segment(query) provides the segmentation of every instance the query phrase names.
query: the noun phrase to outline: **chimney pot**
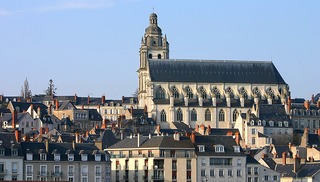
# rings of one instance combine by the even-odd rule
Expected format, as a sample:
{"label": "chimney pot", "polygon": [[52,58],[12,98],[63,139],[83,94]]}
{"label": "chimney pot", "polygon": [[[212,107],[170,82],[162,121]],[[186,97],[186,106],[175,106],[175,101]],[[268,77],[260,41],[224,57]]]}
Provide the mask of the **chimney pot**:
{"label": "chimney pot", "polygon": [[287,156],[286,152],[283,152],[282,155],[282,164],[285,165],[286,165],[286,156]]}
{"label": "chimney pot", "polygon": [[21,130],[20,132],[17,128],[15,131],[15,134],[16,142],[19,142],[20,144],[21,140]]}
{"label": "chimney pot", "polygon": [[195,132],[193,130],[190,136],[191,141],[194,145],[195,141],[195,137],[196,139]]}
{"label": "chimney pot", "polygon": [[305,100],[304,103],[305,108],[308,110],[310,109],[310,104],[309,100]]}

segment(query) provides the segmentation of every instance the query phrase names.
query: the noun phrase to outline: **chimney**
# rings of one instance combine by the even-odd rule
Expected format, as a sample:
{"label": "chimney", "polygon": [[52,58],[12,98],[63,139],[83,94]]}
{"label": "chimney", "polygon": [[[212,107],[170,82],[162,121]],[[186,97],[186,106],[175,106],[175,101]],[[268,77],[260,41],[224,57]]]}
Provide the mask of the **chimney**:
{"label": "chimney", "polygon": [[130,107],[131,116],[133,117],[133,106]]}
{"label": "chimney", "polygon": [[34,114],[33,116],[34,110],[34,105],[32,104],[30,104],[30,114],[32,118],[34,118]]}
{"label": "chimney", "polygon": [[41,118],[41,110],[40,105],[37,109],[37,113],[39,118]]}
{"label": "chimney", "polygon": [[16,130],[14,129],[16,129],[17,117],[17,111],[15,110],[13,110],[12,115],[12,129]]}
{"label": "chimney", "polygon": [[122,130],[120,133],[120,139],[123,140],[124,136]]}
{"label": "chimney", "polygon": [[90,96],[88,95],[87,103],[89,106],[90,102]]}
{"label": "chimney", "polygon": [[82,104],[82,108],[80,109],[84,110],[84,104]]}
{"label": "chimney", "polygon": [[124,103],[124,96],[122,96],[122,103]]}
{"label": "chimney", "polygon": [[180,141],[180,133],[179,132],[175,132],[173,136],[175,141]]}
{"label": "chimney", "polygon": [[120,128],[121,128],[121,118],[122,117],[118,116],[117,121],[117,127]]}
{"label": "chimney", "polygon": [[287,106],[288,110],[288,113],[290,113],[291,109],[291,101],[292,103],[291,98],[289,95],[288,100]]}
{"label": "chimney", "polygon": [[238,146],[239,144],[240,146],[240,134],[237,130],[237,132],[235,132],[235,140]]}
{"label": "chimney", "polygon": [[199,132],[202,136],[203,134],[204,136],[205,128],[204,124],[201,124],[199,130]]}
{"label": "chimney", "polygon": [[308,142],[309,138],[308,140],[309,135],[308,137],[309,131],[308,133],[308,128],[304,128],[304,132],[301,138],[301,142],[300,146],[307,147],[308,143]]}
{"label": "chimney", "polygon": [[311,101],[312,104],[315,103],[315,99],[314,94],[312,94]]}
{"label": "chimney", "polygon": [[294,173],[298,173],[296,172],[300,169],[301,165],[301,158],[299,156],[295,155],[294,160]]}
{"label": "chimney", "polygon": [[76,150],[76,142],[74,141],[73,140],[72,145],[73,150]]}
{"label": "chimney", "polygon": [[59,110],[59,102],[56,98],[55,102],[56,110]]}
{"label": "chimney", "polygon": [[290,151],[291,151],[292,145],[292,143],[289,143],[288,146]]}
{"label": "chimney", "polygon": [[320,108],[320,97],[317,102],[317,106],[319,110]]}
{"label": "chimney", "polygon": [[286,152],[283,152],[282,155],[282,165],[286,165],[286,159],[287,155]]}
{"label": "chimney", "polygon": [[45,146],[46,152],[49,152],[49,139],[46,139],[45,142]]}
{"label": "chimney", "polygon": [[147,105],[145,105],[144,108],[144,112],[143,112],[146,116],[147,112]]}
{"label": "chimney", "polygon": [[18,97],[17,100],[17,102],[21,102],[21,97]]}
{"label": "chimney", "polygon": [[185,135],[186,137],[190,138],[191,134],[188,132],[186,132]]}
{"label": "chimney", "polygon": [[317,131],[318,132],[318,136],[320,139],[320,129],[319,127]]}
{"label": "chimney", "polygon": [[207,126],[206,135],[210,135],[211,133],[211,126],[209,125]]}
{"label": "chimney", "polygon": [[262,154],[262,158],[268,158],[268,154]]}
{"label": "chimney", "polygon": [[200,125],[196,124],[195,131],[198,132],[199,132],[199,126]]}
{"label": "chimney", "polygon": [[79,143],[79,132],[77,130],[75,137],[75,143]]}
{"label": "chimney", "polygon": [[157,128],[157,133],[160,134],[161,128],[160,124],[158,124],[156,130]]}
{"label": "chimney", "polygon": [[49,131],[49,127],[46,127],[44,128],[45,130],[46,135]]}
{"label": "chimney", "polygon": [[77,94],[75,94],[74,97],[74,102],[77,103]]}
{"label": "chimney", "polygon": [[3,101],[3,95],[0,95],[0,103],[4,102]]}
{"label": "chimney", "polygon": [[308,110],[310,109],[310,104],[309,100],[305,100],[304,103],[305,108]]}
{"label": "chimney", "polygon": [[137,142],[138,146],[136,147],[140,147],[143,142],[143,135],[139,133],[137,135]]}
{"label": "chimney", "polygon": [[101,129],[106,129],[106,119],[103,119],[101,127]]}
{"label": "chimney", "polygon": [[85,133],[86,137],[89,137],[89,131],[86,131],[86,135]]}
{"label": "chimney", "polygon": [[195,137],[196,139],[195,132],[193,130],[190,136],[191,141],[194,145],[195,141]]}
{"label": "chimney", "polygon": [[15,134],[16,142],[19,142],[20,144],[21,140],[21,130],[20,132],[17,128],[15,131]]}
{"label": "chimney", "polygon": [[52,115],[52,104],[50,102],[48,109],[48,114],[51,115]]}
{"label": "chimney", "polygon": [[99,129],[99,125],[97,124],[96,123],[95,129]]}
{"label": "chimney", "polygon": [[106,100],[104,95],[102,95],[101,100],[101,104],[104,105],[105,104],[105,100]]}

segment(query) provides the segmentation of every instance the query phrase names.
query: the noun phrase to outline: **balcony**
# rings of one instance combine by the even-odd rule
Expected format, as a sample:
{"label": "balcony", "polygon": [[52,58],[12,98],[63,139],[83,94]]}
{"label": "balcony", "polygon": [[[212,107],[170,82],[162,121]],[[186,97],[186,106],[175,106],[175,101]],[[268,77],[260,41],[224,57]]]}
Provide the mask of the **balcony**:
{"label": "balcony", "polygon": [[52,176],[61,177],[62,176],[62,172],[58,171],[55,171],[51,173]]}
{"label": "balcony", "polygon": [[49,172],[45,171],[39,171],[38,170],[37,175],[41,177],[45,177],[49,176]]}
{"label": "balcony", "polygon": [[81,172],[82,176],[88,176],[88,172],[87,171],[83,171]]}
{"label": "balcony", "polygon": [[126,155],[111,155],[111,158],[126,158]]}

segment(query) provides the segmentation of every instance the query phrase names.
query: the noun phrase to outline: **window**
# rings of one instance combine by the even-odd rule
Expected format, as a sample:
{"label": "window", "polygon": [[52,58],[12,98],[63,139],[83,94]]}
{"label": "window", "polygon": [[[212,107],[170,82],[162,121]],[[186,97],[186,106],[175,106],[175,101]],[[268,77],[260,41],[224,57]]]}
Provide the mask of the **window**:
{"label": "window", "polygon": [[209,109],[206,109],[205,114],[205,121],[211,121],[211,113]]}
{"label": "window", "polygon": [[172,169],[177,169],[177,162],[178,161],[174,160],[172,162]]}
{"label": "window", "polygon": [[160,85],[156,91],[156,98],[163,99],[165,98],[165,91]]}
{"label": "window", "polygon": [[95,161],[101,161],[101,154],[95,154]]}
{"label": "window", "polygon": [[18,163],[17,162],[13,162],[12,165],[12,173],[18,173]]}
{"label": "window", "polygon": [[252,145],[255,145],[256,143],[255,137],[252,137]]}
{"label": "window", "polygon": [[233,176],[233,172],[232,169],[228,169],[228,177],[232,177]]}
{"label": "window", "polygon": [[238,112],[236,108],[233,112],[233,122],[236,122],[238,116]]}
{"label": "window", "polygon": [[240,146],[232,146],[234,147],[234,151],[235,153],[239,153],[240,151]]}
{"label": "window", "polygon": [[178,90],[174,85],[171,89],[173,97],[175,98],[179,98],[179,91]]}
{"label": "window", "polygon": [[17,177],[18,179],[17,175],[12,175],[12,179],[11,177],[12,181],[17,181]]}
{"label": "window", "polygon": [[27,165],[26,168],[26,176],[32,176],[33,174],[33,166],[31,165]]}
{"label": "window", "polygon": [[201,175],[203,178],[206,174],[206,173],[205,169],[201,169]]}
{"label": "window", "polygon": [[185,90],[187,94],[188,99],[189,98],[193,98],[193,93],[190,87],[188,85],[187,87],[186,85]]}
{"label": "window", "polygon": [[201,159],[201,166],[206,166],[206,159],[202,158],[204,159]]}
{"label": "window", "polygon": [[282,127],[282,122],[278,122],[278,126],[281,127]]}
{"label": "window", "polygon": [[278,180],[278,176],[276,175],[274,175],[273,178],[273,180]]}
{"label": "window", "polygon": [[223,169],[219,169],[219,177],[223,177],[224,176],[224,172]]}
{"label": "window", "polygon": [[160,118],[161,122],[166,122],[167,121],[166,118],[166,113],[163,109],[160,113]]}
{"label": "window", "polygon": [[224,146],[222,145],[216,145],[215,148],[215,152],[224,152]]}
{"label": "window", "polygon": [[44,176],[47,175],[47,166],[45,165],[40,165],[40,176]]}
{"label": "window", "polygon": [[240,177],[241,175],[241,169],[237,169],[237,177]]}
{"label": "window", "polygon": [[46,153],[40,153],[40,160],[46,160]]}
{"label": "window", "polygon": [[81,172],[82,176],[87,176],[88,174],[88,166],[86,165],[82,165],[81,168]]}
{"label": "window", "polygon": [[265,175],[264,178],[265,181],[268,181],[269,180],[269,176],[267,175]]}
{"label": "window", "polygon": [[60,161],[60,154],[54,154],[54,160],[56,161]]}
{"label": "window", "polygon": [[185,151],[185,157],[187,158],[191,157],[190,151]]}
{"label": "window", "polygon": [[259,182],[259,178],[258,177],[254,177],[254,182]]}
{"label": "window", "polygon": [[241,163],[241,159],[237,159],[237,166],[239,166],[240,168],[242,161]]}
{"label": "window", "polygon": [[12,156],[18,156],[18,149],[13,149],[11,150],[12,154],[11,152]]}
{"label": "window", "polygon": [[256,134],[256,130],[257,129],[253,128],[250,130],[252,131],[252,135],[255,135]]}
{"label": "window", "polygon": [[214,177],[215,176],[215,172],[214,169],[210,169],[210,177]]}
{"label": "window", "polygon": [[4,149],[0,149],[0,156],[4,156],[5,154],[5,150]]}
{"label": "window", "polygon": [[252,182],[252,178],[250,177],[248,177],[247,182]]}
{"label": "window", "polygon": [[197,121],[197,113],[195,109],[192,109],[191,112],[191,121]]}
{"label": "window", "polygon": [[161,54],[158,54],[158,59],[161,59]]}
{"label": "window", "polygon": [[74,154],[68,154],[68,161],[73,161],[74,159]]}
{"label": "window", "polygon": [[183,115],[181,110],[180,107],[177,111],[177,121],[180,121],[180,123],[183,119]]}
{"label": "window", "polygon": [[177,178],[177,171],[172,171],[172,180],[176,180]]}
{"label": "window", "polygon": [[225,115],[223,110],[221,109],[219,112],[219,121],[225,121]]}
{"label": "window", "polygon": [[269,121],[269,125],[272,126],[274,126],[274,122],[273,121]]}
{"label": "window", "polygon": [[69,165],[68,168],[68,174],[69,176],[73,176],[74,174],[74,166],[73,165]]}
{"label": "window", "polygon": [[210,158],[210,166],[218,165],[223,166],[231,166],[232,164],[232,158]]}
{"label": "window", "polygon": [[149,54],[148,57],[150,59],[152,59],[152,54]]}
{"label": "window", "polygon": [[54,168],[54,175],[60,175],[61,173],[61,166],[59,165],[55,165]]}
{"label": "window", "polygon": [[191,160],[187,160],[187,170],[190,170],[191,168]]}
{"label": "window", "polygon": [[88,154],[81,154],[81,160],[83,161],[87,161],[88,159]]}
{"label": "window", "polygon": [[250,167],[247,168],[248,173],[246,174],[251,175],[252,174],[252,170],[251,172],[252,168]]}
{"label": "window", "polygon": [[220,93],[219,89],[215,86],[211,89],[211,91],[216,98],[219,99],[220,99]]}
{"label": "window", "polygon": [[207,94],[205,89],[201,86],[199,89],[200,90],[201,98],[206,99],[207,99]]}
{"label": "window", "polygon": [[5,171],[5,168],[4,163],[0,163],[0,172],[2,175]]}
{"label": "window", "polygon": [[95,175],[97,176],[101,176],[101,167],[102,166],[98,165],[96,166],[95,167]]}
{"label": "window", "polygon": [[259,174],[259,168],[258,167],[254,167],[254,173],[255,175]]}
{"label": "window", "polygon": [[205,152],[205,146],[203,145],[199,145],[198,148],[199,148],[199,152]]}
{"label": "window", "polygon": [[88,182],[88,177],[82,177],[81,180],[81,182]]}

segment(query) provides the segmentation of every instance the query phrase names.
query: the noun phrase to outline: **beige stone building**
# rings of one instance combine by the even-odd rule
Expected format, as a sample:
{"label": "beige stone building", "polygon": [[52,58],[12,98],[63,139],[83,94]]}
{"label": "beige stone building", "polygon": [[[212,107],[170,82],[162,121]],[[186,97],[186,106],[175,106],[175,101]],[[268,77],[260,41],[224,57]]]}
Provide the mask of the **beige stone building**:
{"label": "beige stone building", "polygon": [[112,166],[111,167],[112,172],[111,177],[112,181],[155,181],[159,182],[170,181],[197,181],[196,166],[196,161],[193,143],[192,143],[190,139],[186,137],[181,137],[179,133],[177,133],[172,136],[151,136],[147,137],[140,135],[129,137],[107,148],[111,155]]}
{"label": "beige stone building", "polygon": [[162,31],[158,24],[158,19],[156,13],[151,13],[149,20],[150,22],[141,41],[140,54],[140,66],[138,70],[139,85],[138,96],[140,109],[147,105],[149,117],[153,118],[160,124],[162,128],[169,127],[171,122],[180,121],[194,128],[196,124],[202,124],[209,125],[213,128],[231,128],[236,120],[237,114],[241,112],[245,113],[251,108],[254,103],[279,104],[284,104],[287,97],[290,93],[287,85],[272,62],[262,61],[202,60],[183,60],[169,59],[169,44],[166,36],[162,36]]}

